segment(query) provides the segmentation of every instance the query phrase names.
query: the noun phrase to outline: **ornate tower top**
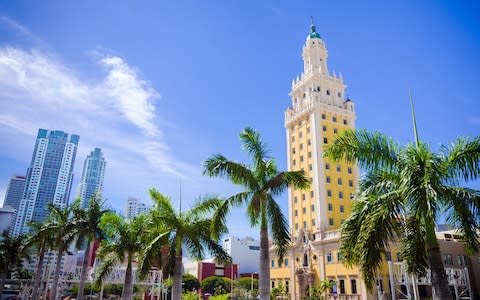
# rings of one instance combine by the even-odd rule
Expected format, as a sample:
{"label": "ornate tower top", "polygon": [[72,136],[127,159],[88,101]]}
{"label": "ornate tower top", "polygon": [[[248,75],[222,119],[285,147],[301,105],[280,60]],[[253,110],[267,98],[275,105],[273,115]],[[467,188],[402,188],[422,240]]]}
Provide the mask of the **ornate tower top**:
{"label": "ornate tower top", "polygon": [[308,39],[316,38],[321,39],[321,38],[320,34],[316,32],[316,27],[313,20],[313,15],[311,18],[311,24],[310,29],[311,27],[311,33],[307,36],[307,40]]}

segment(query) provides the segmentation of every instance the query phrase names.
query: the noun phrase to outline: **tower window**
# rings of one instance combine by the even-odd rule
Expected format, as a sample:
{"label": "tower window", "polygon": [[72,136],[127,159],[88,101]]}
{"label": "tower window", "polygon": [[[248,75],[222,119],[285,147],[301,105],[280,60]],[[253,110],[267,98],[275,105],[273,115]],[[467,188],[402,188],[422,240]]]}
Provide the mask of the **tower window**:
{"label": "tower window", "polygon": [[308,155],[308,157],[311,158],[311,152],[309,150]]}
{"label": "tower window", "polygon": [[329,218],[329,225],[332,226],[334,225],[334,219],[333,218]]}
{"label": "tower window", "polygon": [[296,163],[296,161],[297,160],[293,159],[292,163],[295,167]]}
{"label": "tower window", "polygon": [[340,199],[343,199],[343,192],[341,191],[340,190],[338,194]]}
{"label": "tower window", "polygon": [[332,196],[332,194],[331,190],[327,190],[327,196],[330,197]]}
{"label": "tower window", "polygon": [[337,181],[338,185],[342,185],[342,178],[338,178]]}
{"label": "tower window", "polygon": [[352,174],[352,168],[350,167],[348,167],[348,174]]}
{"label": "tower window", "polygon": [[295,151],[295,147],[292,148],[292,153],[295,154],[296,152]]}
{"label": "tower window", "polygon": [[333,133],[336,134],[337,134],[338,131],[337,128],[334,128]]}
{"label": "tower window", "polygon": [[302,200],[305,201],[306,197],[304,193],[302,195]]}
{"label": "tower window", "polygon": [[337,172],[341,172],[341,167],[342,166],[338,165],[337,164],[336,169]]}
{"label": "tower window", "polygon": [[312,203],[311,207],[311,211],[314,212],[315,211],[315,207]]}
{"label": "tower window", "polygon": [[307,127],[307,133],[311,132],[310,131],[310,127]]}
{"label": "tower window", "polygon": [[341,204],[339,208],[340,212],[340,213],[344,213],[344,206],[342,205]]}
{"label": "tower window", "polygon": [[332,116],[332,121],[335,122],[337,122],[337,118],[334,116],[333,118]]}
{"label": "tower window", "polygon": [[303,207],[303,214],[306,214],[306,207]]}
{"label": "tower window", "polygon": [[330,167],[329,163],[326,163],[325,165],[325,169],[328,170],[330,169]]}
{"label": "tower window", "polygon": [[326,182],[329,183],[330,183],[330,176],[326,176]]}
{"label": "tower window", "polygon": [[322,129],[325,133],[327,130],[327,126],[322,126]]}
{"label": "tower window", "polygon": [[299,210],[295,209],[295,214],[296,218],[298,215],[298,211]]}
{"label": "tower window", "polygon": [[307,227],[307,223],[305,220],[303,223],[303,228],[306,229]]}
{"label": "tower window", "polygon": [[325,137],[323,138],[324,144],[328,144],[328,139]]}
{"label": "tower window", "polygon": [[298,230],[298,223],[295,224],[295,229]]}
{"label": "tower window", "polygon": [[353,187],[353,181],[351,180],[349,180],[349,187]]}
{"label": "tower window", "polygon": [[315,219],[312,219],[311,224],[312,222],[312,226],[315,226]]}
{"label": "tower window", "polygon": [[340,99],[342,96],[340,92],[337,93],[339,94],[337,94]]}
{"label": "tower window", "polygon": [[351,279],[351,293],[353,294],[357,294],[357,286],[356,279]]}
{"label": "tower window", "polygon": [[320,86],[317,86],[317,91],[320,91]]}
{"label": "tower window", "polygon": [[333,211],[333,205],[330,203],[328,203],[328,209],[329,211]]}
{"label": "tower window", "polygon": [[328,89],[326,92],[327,95],[330,95],[330,91]]}
{"label": "tower window", "polygon": [[308,143],[307,141],[308,145],[311,145],[311,139],[308,139]]}
{"label": "tower window", "polygon": [[327,263],[332,263],[332,255],[330,251],[329,253],[327,253],[326,257]]}
{"label": "tower window", "polygon": [[300,161],[303,162],[303,156],[304,155],[300,156]]}
{"label": "tower window", "polygon": [[300,150],[303,150],[303,143],[300,143]]}
{"label": "tower window", "polygon": [[299,134],[299,138],[302,138],[302,132],[300,130]]}
{"label": "tower window", "polygon": [[295,136],[292,136],[292,142],[295,142]]}
{"label": "tower window", "polygon": [[343,121],[344,126],[345,125],[349,124],[348,123],[348,122],[345,118]]}
{"label": "tower window", "polygon": [[322,114],[322,119],[326,119],[326,115],[324,114]]}
{"label": "tower window", "polygon": [[310,193],[310,197],[313,198],[314,197],[314,193],[313,189]]}
{"label": "tower window", "polygon": [[294,203],[295,203],[299,202],[297,200],[297,196],[295,196],[294,199]]}
{"label": "tower window", "polygon": [[312,164],[309,164],[309,170],[312,171]]}

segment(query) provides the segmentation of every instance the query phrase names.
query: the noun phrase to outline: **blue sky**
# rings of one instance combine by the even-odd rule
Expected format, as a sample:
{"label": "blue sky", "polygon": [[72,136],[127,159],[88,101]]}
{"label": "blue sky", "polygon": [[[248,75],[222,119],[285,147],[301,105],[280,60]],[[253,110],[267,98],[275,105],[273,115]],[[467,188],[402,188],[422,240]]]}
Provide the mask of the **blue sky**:
{"label": "blue sky", "polygon": [[[329,70],[341,72],[348,87],[347,93],[356,103],[357,127],[382,131],[405,143],[412,139],[407,89],[413,90],[420,136],[434,147],[450,142],[458,136],[474,136],[480,134],[480,110],[477,97],[480,93],[480,4],[475,1],[146,1],[0,1],[0,198],[4,193],[10,175],[25,173],[31,158],[36,132],[39,127],[63,130],[81,135],[75,169],[74,196],[85,157],[94,147],[102,147],[107,160],[105,195],[112,207],[122,211],[127,196],[136,196],[148,203],[148,187],[156,187],[178,202],[180,180],[185,204],[192,203],[198,195],[211,194],[227,195],[238,190],[225,181],[201,177],[201,163],[212,153],[219,152],[232,159],[245,160],[239,145],[238,133],[246,126],[252,126],[261,132],[281,168],[286,168],[285,133],[283,126],[283,112],[290,103],[289,94],[292,79],[302,72],[301,49],[309,30],[310,16],[314,16],[317,29],[325,41],[329,52]],[[257,236],[246,224],[246,219],[240,210],[230,218],[231,234]],[[286,195],[278,199],[286,211]]]}

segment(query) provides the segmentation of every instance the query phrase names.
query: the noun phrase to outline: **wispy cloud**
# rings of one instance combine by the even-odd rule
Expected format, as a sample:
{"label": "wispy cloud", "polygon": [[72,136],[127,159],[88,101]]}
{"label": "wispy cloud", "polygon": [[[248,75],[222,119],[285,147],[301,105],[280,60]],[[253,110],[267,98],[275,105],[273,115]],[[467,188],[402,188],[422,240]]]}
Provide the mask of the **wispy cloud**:
{"label": "wispy cloud", "polygon": [[472,117],[468,119],[468,123],[472,125],[479,126],[480,126],[480,117]]}

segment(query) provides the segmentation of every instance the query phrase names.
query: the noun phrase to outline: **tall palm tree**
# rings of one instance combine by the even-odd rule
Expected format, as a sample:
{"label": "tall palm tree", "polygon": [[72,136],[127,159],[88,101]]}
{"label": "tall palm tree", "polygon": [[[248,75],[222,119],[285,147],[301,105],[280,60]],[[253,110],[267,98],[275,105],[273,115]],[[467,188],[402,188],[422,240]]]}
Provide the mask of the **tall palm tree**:
{"label": "tall palm tree", "polygon": [[46,230],[52,233],[52,236],[54,240],[54,245],[53,249],[57,250],[57,254],[54,277],[52,284],[51,297],[49,299],[56,300],[57,296],[57,290],[62,264],[63,257],[74,240],[75,236],[75,229],[76,225],[73,219],[73,212],[79,207],[80,203],[79,201],[75,201],[72,205],[63,207],[51,204],[48,205],[49,215],[44,225]]}
{"label": "tall palm tree", "polygon": [[27,241],[27,237],[25,235],[11,236],[9,235],[8,231],[4,231],[0,237],[0,295],[3,295],[4,286],[8,274],[16,268],[21,268],[24,260],[29,260],[29,249]]}
{"label": "tall palm tree", "polygon": [[43,268],[44,264],[45,252],[49,250],[54,244],[54,240],[52,237],[53,234],[50,230],[45,223],[35,222],[30,222],[28,226],[30,230],[27,243],[32,246],[36,247],[37,256],[37,260],[36,269],[34,275],[34,279],[32,295],[32,300],[36,300],[39,299],[39,294],[40,282]]}
{"label": "tall palm tree", "polygon": [[478,179],[480,175],[480,136],[473,139],[460,138],[448,147],[443,146],[439,152],[432,151],[427,144],[419,140],[414,121],[415,143],[401,147],[391,139],[377,132],[368,132],[364,130],[346,131],[339,135],[333,145],[326,150],[325,156],[334,160],[344,160],[357,163],[368,172],[361,181],[358,193],[354,196],[351,215],[342,225],[341,251],[345,262],[350,265],[354,264],[359,266],[367,287],[372,288],[382,259],[381,254],[387,250],[389,243],[401,237],[401,253],[407,265],[408,272],[423,277],[430,266],[433,292],[435,299],[452,299],[435,232],[436,221],[442,213],[446,213],[447,220],[462,232],[467,251],[476,251],[479,247],[478,229],[480,224],[480,191],[462,187],[461,183]]}
{"label": "tall palm tree", "polygon": [[[201,200],[197,203],[189,210],[185,212],[180,211],[177,213],[174,208],[170,199],[154,189],[150,189],[150,195],[155,204],[148,216],[148,242],[140,257],[140,266],[143,275],[148,272],[154,263],[160,264],[164,259],[162,259],[162,249],[169,249],[166,261],[168,261],[166,268],[173,272],[172,300],[180,300],[182,296],[182,247],[185,246],[188,251],[195,259],[200,260],[204,257],[205,250],[209,250],[219,262],[230,262],[230,257],[218,243],[218,237],[216,240],[212,239],[212,231],[211,220],[212,212],[220,206],[222,202],[220,199],[212,198]],[[215,230],[215,235],[219,235],[226,232],[226,228],[223,222]]]}
{"label": "tall palm tree", "polygon": [[105,201],[101,199],[100,195],[97,194],[90,198],[86,208],[78,208],[74,213],[74,217],[76,225],[76,236],[77,240],[76,245],[77,249],[79,249],[86,246],[84,255],[77,299],[79,300],[83,300],[84,296],[84,285],[86,280],[88,267],[88,260],[90,252],[90,242],[104,238],[104,232],[100,226],[101,218],[108,210],[104,209]]}
{"label": "tall palm tree", "polygon": [[144,214],[134,218],[130,221],[126,221],[123,217],[113,212],[107,212],[101,218],[100,228],[105,232],[105,237],[101,242],[98,254],[98,258],[102,261],[96,274],[97,282],[100,285],[117,265],[126,261],[127,265],[122,293],[122,300],[131,300],[133,295],[133,284],[134,276],[132,268],[132,262],[135,257],[145,246],[143,242],[143,238],[146,226],[146,219]]}
{"label": "tall palm tree", "polygon": [[228,213],[232,207],[247,205],[247,214],[253,227],[260,226],[260,268],[259,279],[260,299],[265,300],[269,299],[270,293],[269,236],[269,224],[272,232],[273,243],[276,247],[277,257],[282,261],[290,242],[289,230],[286,219],[274,198],[284,192],[290,186],[303,189],[309,187],[309,180],[304,176],[303,171],[278,171],[274,160],[268,156],[268,151],[258,132],[248,127],[241,132],[240,137],[243,148],[252,159],[251,166],[241,163],[229,160],[221,154],[215,154],[204,162],[204,174],[214,177],[223,177],[244,188],[243,191],[227,198],[214,215],[213,222],[214,227],[225,222]]}

